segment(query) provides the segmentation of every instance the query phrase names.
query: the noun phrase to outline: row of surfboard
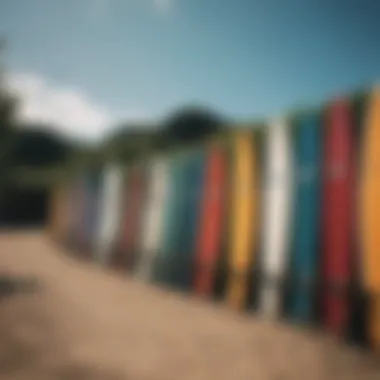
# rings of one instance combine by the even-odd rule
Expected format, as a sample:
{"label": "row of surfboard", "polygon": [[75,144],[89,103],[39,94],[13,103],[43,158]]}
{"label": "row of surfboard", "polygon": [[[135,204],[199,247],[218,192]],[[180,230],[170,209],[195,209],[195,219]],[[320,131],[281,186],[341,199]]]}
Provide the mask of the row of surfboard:
{"label": "row of surfboard", "polygon": [[221,298],[236,309],[250,308],[267,317],[286,319],[302,323],[319,323],[339,336],[380,346],[380,89],[374,89],[359,101],[347,98],[334,99],[322,113],[306,112],[294,118],[281,118],[262,129],[239,130],[227,141],[215,141],[201,147],[160,157],[136,164],[124,175],[117,166],[109,165],[100,173],[89,171],[57,190],[53,198],[50,227],[52,237],[69,244],[82,254],[100,263],[133,273],[140,278],[211,298]]}

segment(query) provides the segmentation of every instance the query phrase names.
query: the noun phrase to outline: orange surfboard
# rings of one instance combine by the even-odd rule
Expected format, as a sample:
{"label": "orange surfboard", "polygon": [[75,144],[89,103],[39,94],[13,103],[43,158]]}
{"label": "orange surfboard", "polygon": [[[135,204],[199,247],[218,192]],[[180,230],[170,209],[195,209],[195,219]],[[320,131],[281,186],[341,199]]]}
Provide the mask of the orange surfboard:
{"label": "orange surfboard", "polygon": [[65,233],[66,226],[67,220],[67,212],[66,201],[67,193],[65,187],[61,185],[57,185],[53,190],[51,194],[50,203],[49,208],[50,206],[49,214],[50,212],[50,217],[48,229],[49,229],[49,234],[52,239],[58,242],[63,241]]}
{"label": "orange surfboard", "polygon": [[201,296],[210,297],[214,291],[218,261],[221,256],[223,233],[223,225],[227,175],[226,170],[226,153],[221,145],[215,144],[209,149],[206,166],[204,190],[202,196],[201,214],[200,216],[195,263],[195,272],[194,283],[195,293]]}
{"label": "orange surfboard", "polygon": [[362,171],[360,205],[361,223],[360,230],[362,254],[362,271],[364,288],[368,291],[370,299],[369,336],[374,347],[380,350],[380,87],[374,89],[369,99],[363,141]]}

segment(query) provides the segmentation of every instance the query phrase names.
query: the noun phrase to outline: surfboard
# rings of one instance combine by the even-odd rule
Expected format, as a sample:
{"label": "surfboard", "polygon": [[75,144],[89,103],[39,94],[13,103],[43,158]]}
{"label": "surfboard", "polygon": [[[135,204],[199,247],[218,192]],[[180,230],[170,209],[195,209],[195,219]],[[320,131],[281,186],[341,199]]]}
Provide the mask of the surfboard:
{"label": "surfboard", "polygon": [[86,212],[86,200],[86,190],[83,172],[77,175],[77,177],[74,185],[75,189],[73,208],[74,206],[73,213],[75,214],[73,228],[74,228],[73,233],[74,238],[73,241],[73,245],[77,255],[81,257],[82,256],[85,242],[85,234]]}
{"label": "surfboard", "polygon": [[75,199],[76,191],[75,186],[75,182],[72,178],[68,181],[67,188],[67,201],[66,205],[67,209],[67,227],[65,233],[64,241],[63,242],[64,246],[71,250],[73,247],[74,235],[75,213]]}
{"label": "surfboard", "polygon": [[258,169],[252,132],[244,132],[237,133],[233,143],[234,150],[233,154],[232,173],[231,220],[230,233],[231,233],[228,262],[228,269],[227,302],[229,306],[235,309],[241,309],[245,307],[248,301],[249,290],[249,277],[252,272],[252,268],[254,261],[254,254],[257,243],[257,229],[258,225],[257,214],[258,205],[257,192],[257,175]]}
{"label": "surfboard", "polygon": [[370,296],[370,314],[368,326],[371,343],[377,351],[380,347],[380,235],[379,231],[380,221],[380,114],[380,86],[374,89],[369,101],[364,134],[363,138],[362,169],[360,204],[360,230],[362,254],[362,265],[363,283]]}
{"label": "surfboard", "polygon": [[225,214],[226,189],[227,175],[226,154],[222,146],[217,144],[213,144],[208,151],[205,166],[205,182],[202,196],[201,213],[198,226],[195,262],[194,287],[195,293],[201,296],[209,297],[213,294],[216,280],[218,262],[221,256],[223,233],[223,221]]}
{"label": "surfboard", "polygon": [[55,233],[57,222],[57,208],[58,188],[54,187],[51,191],[49,195],[49,216],[47,230],[49,237],[54,240],[56,232]]}
{"label": "surfboard", "polygon": [[125,202],[125,206],[123,211],[122,228],[120,237],[119,250],[116,256],[116,260],[115,264],[116,268],[133,272],[137,261],[138,261],[138,242],[139,242],[142,225],[143,205],[144,205],[146,185],[145,184],[146,178],[145,167],[141,164],[137,164],[130,170],[127,186],[127,194]]}
{"label": "surfboard", "polygon": [[362,257],[363,252],[361,244],[361,236],[360,232],[361,218],[360,204],[361,198],[362,158],[362,153],[365,148],[363,144],[363,139],[370,92],[367,91],[354,94],[350,98],[351,113],[353,120],[353,142],[354,142],[352,158],[353,176],[352,199],[353,205],[351,209],[352,231],[351,238],[352,250],[351,273],[351,284],[349,314],[349,326],[348,333],[346,337],[348,341],[361,346],[368,346],[369,342],[368,320],[369,312],[369,301],[368,292],[364,285],[363,278]]}
{"label": "surfboard", "polygon": [[80,229],[79,220],[81,210],[80,187],[79,181],[77,177],[71,179],[68,185],[68,200],[67,205],[68,227],[66,233],[65,244],[72,252],[76,250],[78,242]]}
{"label": "surfboard", "polygon": [[185,162],[182,174],[181,188],[181,201],[178,210],[178,233],[176,239],[176,243],[171,264],[171,277],[172,285],[176,288],[183,291],[190,291],[192,287],[196,238],[197,226],[199,220],[201,208],[201,194],[203,189],[204,179],[204,153],[202,149],[196,149],[196,150],[185,153],[184,161]]}
{"label": "surfboard", "polygon": [[80,182],[81,202],[82,202],[79,222],[80,226],[80,238],[79,253],[81,258],[85,258],[87,251],[88,218],[89,202],[88,185],[86,175],[83,171],[80,176]]}
{"label": "surfboard", "polygon": [[316,309],[316,285],[318,273],[318,268],[320,232],[321,182],[321,146],[322,132],[320,118],[318,114],[308,114],[300,116],[295,134],[297,181],[296,185],[295,204],[294,245],[293,251],[292,288],[290,306],[291,318],[296,321],[310,322],[314,320]]}
{"label": "surfboard", "polygon": [[182,193],[183,162],[181,154],[176,154],[171,157],[168,169],[168,192],[164,215],[162,238],[160,250],[156,260],[154,271],[155,271],[154,278],[155,282],[165,285],[170,285],[171,281],[171,262],[176,250],[179,223],[178,223],[180,203],[181,203]]}
{"label": "surfboard", "polygon": [[120,227],[121,219],[121,211],[123,208],[122,190],[123,192],[123,177],[120,169],[116,165],[110,164],[105,167],[102,174],[101,185],[101,189],[99,199],[99,219],[97,237],[95,244],[95,258],[98,263],[102,265],[107,265],[114,251]]}
{"label": "surfboard", "polygon": [[50,230],[49,232],[51,237],[56,243],[60,244],[64,243],[66,237],[68,225],[68,191],[67,186],[61,183],[55,187],[51,197],[50,212],[51,221],[50,226]]}
{"label": "surfboard", "polygon": [[99,175],[96,171],[90,170],[84,173],[83,182],[84,180],[84,191],[85,195],[84,204],[84,223],[83,230],[84,228],[83,237],[83,256],[89,259],[94,257],[95,238],[96,238],[98,220],[99,212],[98,208],[99,206]]}
{"label": "surfboard", "polygon": [[62,185],[55,185],[50,194],[49,205],[49,214],[48,233],[49,237],[54,241],[58,241],[59,240],[62,217],[64,194]]}
{"label": "surfboard", "polygon": [[81,202],[80,209],[77,209],[79,218],[79,239],[78,252],[81,258],[87,259],[90,258],[90,238],[92,226],[92,221],[91,219],[93,206],[92,191],[92,187],[91,174],[85,170],[80,173],[79,186],[80,198],[77,200]]}
{"label": "surfboard", "polygon": [[279,318],[283,310],[285,282],[288,269],[291,244],[294,178],[294,162],[292,142],[289,127],[285,119],[278,119],[268,126],[265,137],[264,162],[265,168],[263,190],[263,215],[261,258],[260,262],[261,276],[259,298],[259,312],[270,318]]}
{"label": "surfboard", "polygon": [[151,280],[154,272],[154,265],[161,246],[163,231],[163,220],[165,208],[167,203],[168,187],[168,162],[164,159],[156,159],[151,165],[150,169],[149,182],[147,186],[147,196],[142,225],[144,226],[140,240],[140,257],[137,272],[138,277],[146,281]]}
{"label": "surfboard", "polygon": [[351,236],[353,232],[353,213],[354,201],[353,197],[354,183],[354,166],[353,155],[354,141],[353,118],[349,100],[343,98],[334,100],[328,109],[325,128],[324,171],[323,177],[324,197],[323,208],[324,212],[323,219],[323,244],[322,255],[323,295],[322,299],[323,309],[323,319],[325,327],[342,337],[346,335],[349,323],[350,299],[350,289],[352,277],[353,249]]}
{"label": "surfboard", "polygon": [[61,203],[61,211],[60,228],[58,240],[61,245],[65,246],[66,244],[70,226],[70,212],[69,214],[70,208],[70,188],[69,186],[66,182],[62,187],[62,191],[61,196],[62,194]]}
{"label": "surfboard", "polygon": [[172,193],[173,198],[172,219],[172,226],[171,224],[172,233],[168,236],[170,236],[169,244],[165,252],[165,260],[166,276],[165,283],[172,288],[176,288],[180,285],[177,282],[178,274],[176,273],[180,270],[179,261],[179,257],[183,248],[183,239],[186,208],[187,177],[189,173],[189,164],[188,155],[183,152],[179,153],[177,158],[178,162],[175,169],[174,184],[175,188]]}

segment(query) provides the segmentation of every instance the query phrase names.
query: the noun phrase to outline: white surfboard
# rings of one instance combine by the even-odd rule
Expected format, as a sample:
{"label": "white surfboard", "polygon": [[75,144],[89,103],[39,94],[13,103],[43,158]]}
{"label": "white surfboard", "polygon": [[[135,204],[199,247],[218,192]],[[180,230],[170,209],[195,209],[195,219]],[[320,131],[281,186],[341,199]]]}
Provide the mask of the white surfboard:
{"label": "white surfboard", "polygon": [[122,193],[123,187],[123,177],[121,172],[117,166],[111,165],[104,169],[100,198],[99,196],[100,206],[99,228],[97,233],[96,250],[96,255],[97,261],[101,264],[107,264],[111,253],[118,235],[121,220],[123,205]]}
{"label": "white surfboard", "polygon": [[153,162],[150,171],[150,177],[148,187],[149,194],[147,196],[147,201],[144,212],[143,221],[143,231],[140,242],[140,261],[137,270],[137,276],[147,282],[151,277],[155,258],[159,250],[161,241],[163,225],[163,218],[167,195],[168,166],[166,161],[164,159],[160,159]]}
{"label": "white surfboard", "polygon": [[266,138],[264,163],[265,167],[263,195],[264,200],[263,209],[263,219],[261,265],[261,286],[259,296],[259,312],[268,317],[275,318],[279,316],[283,294],[284,282],[288,263],[291,239],[291,232],[293,185],[294,165],[290,131],[285,120],[279,119],[269,125]]}

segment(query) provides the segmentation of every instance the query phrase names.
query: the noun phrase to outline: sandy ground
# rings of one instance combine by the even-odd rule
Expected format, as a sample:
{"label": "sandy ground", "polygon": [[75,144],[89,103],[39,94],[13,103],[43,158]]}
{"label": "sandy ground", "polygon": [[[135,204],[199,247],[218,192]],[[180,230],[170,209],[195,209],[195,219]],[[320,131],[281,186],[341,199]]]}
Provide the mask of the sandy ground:
{"label": "sandy ground", "polygon": [[337,342],[321,333],[262,321],[249,315],[239,315],[219,305],[214,305],[148,286],[131,279],[107,272],[89,263],[78,262],[56,248],[39,233],[0,233],[0,270],[17,276],[32,275],[41,281],[42,289],[34,294],[19,294],[0,300],[0,379],[9,380],[33,379],[92,380],[214,380],[256,380],[380,379],[380,361],[369,354]]}

